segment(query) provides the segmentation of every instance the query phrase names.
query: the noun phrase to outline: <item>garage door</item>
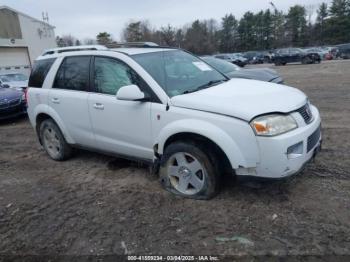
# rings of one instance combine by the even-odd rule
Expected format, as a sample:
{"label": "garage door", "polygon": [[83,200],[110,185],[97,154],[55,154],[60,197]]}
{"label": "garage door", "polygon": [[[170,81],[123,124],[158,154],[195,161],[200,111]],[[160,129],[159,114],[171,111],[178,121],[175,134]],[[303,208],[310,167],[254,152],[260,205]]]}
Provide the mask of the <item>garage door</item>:
{"label": "garage door", "polygon": [[27,48],[9,47],[0,47],[0,74],[2,74],[8,72],[19,72],[24,73],[29,76],[30,70],[30,64],[28,55]]}

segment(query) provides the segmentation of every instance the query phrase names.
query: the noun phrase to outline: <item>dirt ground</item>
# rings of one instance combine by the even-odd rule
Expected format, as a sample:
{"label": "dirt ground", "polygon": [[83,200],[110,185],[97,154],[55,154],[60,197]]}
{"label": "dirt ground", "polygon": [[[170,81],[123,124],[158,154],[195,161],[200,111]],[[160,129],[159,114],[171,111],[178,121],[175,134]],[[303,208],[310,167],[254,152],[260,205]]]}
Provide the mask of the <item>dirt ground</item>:
{"label": "dirt ground", "polygon": [[93,153],[81,151],[71,160],[64,162],[56,162],[49,159],[37,141],[36,136],[27,119],[22,118],[0,123],[0,255],[98,255],[125,254],[202,255],[295,255],[350,255],[350,61],[332,61],[316,65],[291,65],[274,68],[284,77],[287,84],[302,89],[320,110],[323,120],[323,150],[318,157],[301,175],[282,182],[264,184],[253,187],[240,183],[228,183],[217,197],[210,201],[196,201],[176,197],[163,190],[157,180],[148,173],[148,169],[138,164]]}

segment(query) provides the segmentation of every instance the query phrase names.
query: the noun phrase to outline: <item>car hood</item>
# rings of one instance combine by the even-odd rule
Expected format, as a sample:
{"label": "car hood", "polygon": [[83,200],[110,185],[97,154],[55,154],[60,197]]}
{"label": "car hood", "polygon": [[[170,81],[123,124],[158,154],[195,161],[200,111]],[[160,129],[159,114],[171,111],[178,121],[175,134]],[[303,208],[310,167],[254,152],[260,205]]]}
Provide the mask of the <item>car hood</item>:
{"label": "car hood", "polygon": [[3,84],[8,85],[12,88],[20,88],[27,87],[28,85],[28,81],[13,81],[9,82],[6,82]]}
{"label": "car hood", "polygon": [[256,116],[268,113],[287,113],[295,110],[303,106],[307,101],[306,95],[302,92],[294,88],[276,84],[253,80],[241,79],[231,79],[231,80],[219,85],[196,92],[188,94],[180,95],[171,98],[169,102],[174,106],[209,112],[226,115],[242,119],[248,121],[252,120]]}
{"label": "car hood", "polygon": [[226,75],[231,78],[241,78],[259,80],[269,82],[279,77],[279,76],[276,71],[268,68],[263,68],[259,69],[244,69],[227,73]]}
{"label": "car hood", "polygon": [[6,100],[10,100],[18,98],[22,96],[23,92],[21,91],[9,88],[1,88],[0,86],[0,102],[1,102],[6,99]]}

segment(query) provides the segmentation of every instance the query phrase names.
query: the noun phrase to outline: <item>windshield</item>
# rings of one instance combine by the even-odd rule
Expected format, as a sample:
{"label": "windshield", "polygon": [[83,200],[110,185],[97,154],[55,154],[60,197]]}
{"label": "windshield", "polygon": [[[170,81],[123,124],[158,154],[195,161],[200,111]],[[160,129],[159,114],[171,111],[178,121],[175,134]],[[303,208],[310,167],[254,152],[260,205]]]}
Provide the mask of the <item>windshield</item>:
{"label": "windshield", "polygon": [[27,81],[28,79],[28,77],[22,74],[8,74],[4,75],[0,75],[0,79],[2,82],[6,82],[21,81]]}
{"label": "windshield", "polygon": [[179,50],[173,50],[169,51],[156,52],[133,55],[133,59],[143,67],[165,91],[168,95],[170,97],[186,93],[190,93],[197,90],[201,87],[210,87],[210,83],[214,83],[227,80],[223,75],[196,57],[186,52]]}
{"label": "windshield", "polygon": [[219,71],[225,74],[240,70],[240,69],[237,65],[227,62],[223,60],[211,57],[203,57],[202,59],[210,65]]}

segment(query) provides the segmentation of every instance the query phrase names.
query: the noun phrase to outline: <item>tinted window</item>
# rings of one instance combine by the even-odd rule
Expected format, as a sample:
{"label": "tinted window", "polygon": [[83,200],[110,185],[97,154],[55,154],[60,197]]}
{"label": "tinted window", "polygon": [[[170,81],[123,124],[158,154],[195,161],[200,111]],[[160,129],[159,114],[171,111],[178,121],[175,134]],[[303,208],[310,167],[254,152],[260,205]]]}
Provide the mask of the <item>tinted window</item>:
{"label": "tinted window", "polygon": [[83,91],[87,91],[89,86],[89,80],[90,56],[79,56],[77,57],[66,57],[60,67],[57,73],[53,87],[56,88],[74,90]]}
{"label": "tinted window", "polygon": [[94,80],[95,90],[100,93],[115,95],[120,88],[124,86],[135,84],[139,86],[141,85],[138,80],[138,77],[134,71],[129,67],[123,63],[115,59],[102,57],[96,57],[95,60],[94,76]]}
{"label": "tinted window", "polygon": [[302,53],[302,50],[298,49],[291,49],[289,50],[290,54],[294,55]]}
{"label": "tinted window", "polygon": [[34,87],[41,88],[47,74],[55,60],[55,58],[50,58],[52,59],[39,60],[35,61],[29,80],[28,86],[30,87]]}

